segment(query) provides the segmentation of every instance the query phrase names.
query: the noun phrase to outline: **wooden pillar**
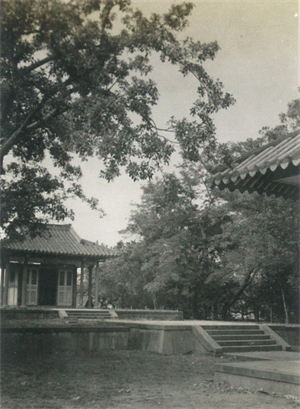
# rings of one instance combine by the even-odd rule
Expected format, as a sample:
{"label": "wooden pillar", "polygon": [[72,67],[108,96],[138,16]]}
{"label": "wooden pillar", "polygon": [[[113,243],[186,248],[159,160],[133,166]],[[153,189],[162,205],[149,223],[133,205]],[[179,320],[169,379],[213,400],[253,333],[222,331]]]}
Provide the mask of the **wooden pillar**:
{"label": "wooden pillar", "polygon": [[83,259],[81,263],[81,267],[80,284],[80,306],[83,307],[83,287],[84,271],[84,261]]}
{"label": "wooden pillar", "polygon": [[10,264],[10,260],[9,257],[6,263],[5,279],[4,292],[4,305],[8,305],[8,290],[9,282]]}
{"label": "wooden pillar", "polygon": [[99,300],[98,302],[99,294],[99,262],[98,260],[96,264],[95,277],[95,304],[96,308],[98,308]]}
{"label": "wooden pillar", "polygon": [[4,282],[5,278],[4,269],[5,271],[4,263],[2,263],[1,266],[1,306],[5,305],[4,304]]}
{"label": "wooden pillar", "polygon": [[4,274],[4,266],[2,263],[1,268],[1,305],[4,305],[4,279],[5,281]]}
{"label": "wooden pillar", "polygon": [[92,308],[92,276],[93,266],[89,266],[88,269],[88,301],[88,308]]}
{"label": "wooden pillar", "polygon": [[27,285],[28,267],[28,261],[27,257],[25,257],[23,265],[22,285],[22,289],[21,304],[22,306],[26,306],[26,289]]}
{"label": "wooden pillar", "polygon": [[76,267],[73,272],[73,286],[72,303],[72,307],[76,308],[77,304],[77,267]]}

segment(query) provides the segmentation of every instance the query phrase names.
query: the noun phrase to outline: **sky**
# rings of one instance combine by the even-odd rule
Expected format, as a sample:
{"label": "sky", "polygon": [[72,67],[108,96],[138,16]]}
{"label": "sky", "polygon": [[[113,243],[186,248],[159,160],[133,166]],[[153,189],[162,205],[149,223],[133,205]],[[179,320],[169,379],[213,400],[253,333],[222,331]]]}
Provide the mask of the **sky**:
{"label": "sky", "polygon": [[[194,0],[194,7],[189,26],[181,37],[189,36],[202,42],[217,41],[221,48],[214,61],[205,63],[205,67],[210,75],[221,80],[226,91],[232,94],[236,101],[235,105],[216,114],[214,119],[217,130],[217,138],[219,142],[240,141],[259,136],[258,132],[264,126],[273,127],[279,123],[278,114],[286,111],[288,102],[299,97],[299,65],[299,9],[297,0],[259,0],[212,0],[208,1]],[[75,221],[67,220],[82,238],[112,246],[124,238],[118,231],[125,229],[134,203],[139,203],[141,196],[141,183],[133,182],[125,173],[113,182],[109,183],[99,177],[101,163],[99,159],[92,158],[82,164],[84,176],[82,182],[85,193],[99,199],[100,205],[106,214],[103,218],[99,218],[99,214],[78,200],[67,202],[75,213]],[[174,67],[167,64],[163,65],[153,58],[154,69],[151,77],[157,83],[160,93],[160,99],[158,105],[153,111],[155,121],[159,127],[164,127],[171,116],[181,118],[188,115],[189,109],[196,98],[196,80],[191,77],[183,78]],[[158,1],[133,1],[133,6],[142,10],[145,14],[166,12],[173,1],[162,0]],[[174,155],[173,164],[178,162],[178,156]]]}

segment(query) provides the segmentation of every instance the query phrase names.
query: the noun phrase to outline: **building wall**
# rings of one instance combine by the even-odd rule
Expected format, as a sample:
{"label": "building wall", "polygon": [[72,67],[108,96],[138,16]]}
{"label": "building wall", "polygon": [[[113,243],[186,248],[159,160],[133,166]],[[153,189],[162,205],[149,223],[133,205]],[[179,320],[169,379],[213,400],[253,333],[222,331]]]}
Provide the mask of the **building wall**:
{"label": "building wall", "polygon": [[[76,267],[72,265],[38,264],[29,263],[27,268],[26,291],[26,306],[47,306],[76,307],[76,281],[77,271]],[[22,303],[22,287],[24,284],[24,266],[22,263],[12,262],[9,265],[9,273],[6,279],[7,266],[4,275],[4,285],[8,287],[3,289],[3,300],[2,305],[15,306],[20,306]]]}

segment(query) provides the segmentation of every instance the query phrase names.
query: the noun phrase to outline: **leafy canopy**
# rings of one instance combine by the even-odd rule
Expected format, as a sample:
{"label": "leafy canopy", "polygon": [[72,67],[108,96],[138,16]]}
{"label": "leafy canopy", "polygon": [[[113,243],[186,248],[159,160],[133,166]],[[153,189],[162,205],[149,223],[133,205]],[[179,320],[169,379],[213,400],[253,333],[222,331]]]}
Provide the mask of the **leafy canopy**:
{"label": "leafy canopy", "polygon": [[242,142],[221,144],[217,146],[212,160],[206,162],[204,167],[202,163],[183,162],[179,176],[165,175],[163,179],[149,182],[143,189],[142,199],[132,212],[127,231],[138,237],[139,241],[125,246],[118,260],[108,261],[102,269],[101,285],[108,295],[120,300],[122,306],[143,306],[182,309],[186,317],[206,319],[233,319],[236,315],[246,317],[253,313],[256,319],[297,322],[299,318],[299,203],[263,195],[205,189],[205,168],[216,163],[224,164],[226,159],[229,165],[239,156],[262,146],[275,138],[291,131],[299,126],[298,114],[299,99],[290,103],[286,114],[280,114],[281,124],[273,129],[264,128],[259,138]]}
{"label": "leafy canopy", "polygon": [[[211,78],[202,65],[208,59],[214,59],[219,48],[216,42],[205,44],[188,38],[183,41],[178,40],[178,33],[186,27],[193,7],[190,3],[171,5],[169,12],[161,15],[154,13],[147,19],[139,10],[132,9],[129,0],[3,0],[1,14],[1,143],[0,158],[1,162],[4,204],[2,226],[8,234],[35,230],[37,225],[43,224],[49,217],[58,220],[72,214],[64,205],[65,196],[76,195],[87,201],[79,183],[81,172],[79,167],[74,166],[73,158],[78,157],[85,161],[92,156],[98,157],[103,165],[100,175],[109,181],[120,174],[121,166],[134,180],[151,178],[156,168],[162,163],[168,163],[174,150],[173,140],[179,144],[183,157],[196,161],[200,159],[201,148],[207,151],[214,145],[215,128],[211,117],[219,110],[228,107],[233,103],[233,99],[228,93],[224,93],[222,82]],[[171,140],[156,125],[152,115],[152,107],[159,102],[159,90],[151,78],[151,57],[153,53],[158,54],[162,63],[167,62],[176,66],[183,76],[191,75],[195,77],[198,96],[190,110],[191,119],[180,119],[170,118],[167,127],[172,133]],[[43,167],[44,158],[49,156],[58,171],[55,175]],[[24,189],[29,191],[26,195],[26,212],[22,209]],[[26,185],[30,173],[33,182]],[[9,206],[12,197],[14,206]]]}
{"label": "leafy canopy", "polygon": [[125,293],[133,306],[139,306],[139,300],[131,293],[136,292],[142,300],[151,297],[147,305],[153,308],[163,307],[183,309],[186,317],[205,317],[204,308],[208,298],[208,294],[213,288],[208,282],[209,278],[218,267],[220,255],[228,245],[222,234],[223,227],[229,220],[223,208],[218,209],[209,206],[208,202],[201,207],[197,201],[197,191],[199,179],[195,180],[189,169],[183,169],[180,178],[173,174],[165,175],[163,179],[150,182],[143,188],[142,201],[132,213],[126,232],[139,237],[139,241],[126,246],[117,262],[109,261],[103,266],[101,283],[109,294]]}

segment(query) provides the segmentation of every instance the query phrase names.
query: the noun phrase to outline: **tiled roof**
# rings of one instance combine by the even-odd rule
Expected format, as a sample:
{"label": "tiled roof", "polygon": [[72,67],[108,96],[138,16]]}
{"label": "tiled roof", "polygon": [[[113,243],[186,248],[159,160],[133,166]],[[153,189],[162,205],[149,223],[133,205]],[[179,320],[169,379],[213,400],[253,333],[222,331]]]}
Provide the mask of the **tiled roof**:
{"label": "tiled roof", "polygon": [[227,188],[231,191],[238,190],[243,193],[245,191],[251,192],[265,193],[268,195],[274,195],[278,197],[293,198],[299,198],[299,180],[295,182],[292,178],[299,175],[300,153],[300,130],[299,130],[280,138],[249,154],[243,157],[234,165],[232,169],[227,169],[214,175],[208,179],[208,184],[211,188],[217,186],[222,190]]}
{"label": "tiled roof", "polygon": [[99,245],[90,241],[81,239],[70,224],[64,225],[59,225],[49,224],[46,231],[42,236],[38,236],[33,238],[27,237],[22,241],[7,241],[2,243],[2,249],[7,250],[18,251],[35,254],[39,253],[51,255],[78,256],[83,256],[95,258],[103,258],[117,255],[117,252],[102,245]]}

